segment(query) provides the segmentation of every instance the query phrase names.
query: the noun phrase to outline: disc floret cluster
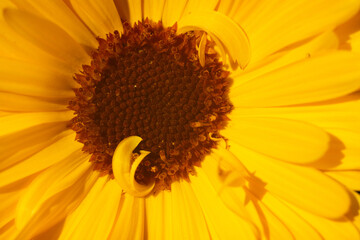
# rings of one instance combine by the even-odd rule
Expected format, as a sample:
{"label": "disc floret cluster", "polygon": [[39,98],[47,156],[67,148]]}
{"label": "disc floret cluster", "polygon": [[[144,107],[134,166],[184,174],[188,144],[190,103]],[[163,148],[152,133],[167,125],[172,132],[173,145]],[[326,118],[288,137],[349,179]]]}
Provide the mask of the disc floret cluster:
{"label": "disc floret cluster", "polygon": [[124,30],[122,34],[117,31],[107,34],[106,39],[98,38],[99,46],[92,54],[91,65],[83,65],[82,71],[73,77],[79,84],[79,88],[74,89],[76,97],[70,101],[69,107],[76,114],[68,126],[76,132],[76,140],[84,144],[83,151],[92,154],[90,161],[94,163],[96,171],[112,176],[112,156],[118,144],[128,136],[140,136],[143,140],[134,151],[146,150],[152,152],[141,163],[137,169],[135,179],[140,185],[155,181],[155,189],[169,189],[172,182],[181,178],[188,179],[189,174],[194,174],[194,166],[199,166],[206,155],[217,145],[217,141],[222,138],[219,131],[225,127],[228,120],[226,115],[233,109],[227,95],[230,83],[228,72],[223,70],[223,65],[219,60],[212,41],[207,41],[205,49],[205,62],[202,67],[199,61],[198,47],[200,39],[200,34],[193,32],[182,34],[176,34],[176,25],[170,28],[164,28],[160,22],[156,23],[145,20],[131,27],[125,20],[123,24]]}

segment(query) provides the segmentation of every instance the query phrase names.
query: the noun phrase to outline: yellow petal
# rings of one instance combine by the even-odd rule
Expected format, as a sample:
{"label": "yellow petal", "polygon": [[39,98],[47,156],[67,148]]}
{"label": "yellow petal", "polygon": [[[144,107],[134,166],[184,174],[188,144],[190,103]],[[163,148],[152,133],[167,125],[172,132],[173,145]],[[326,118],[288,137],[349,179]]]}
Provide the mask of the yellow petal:
{"label": "yellow petal", "polygon": [[[233,212],[244,219],[248,220],[249,222],[253,221],[260,226],[259,230],[262,228],[260,224],[258,224],[258,217],[254,218],[251,214],[246,208],[249,200],[248,192],[244,191],[245,184],[241,183],[242,184],[227,184],[227,177],[232,173],[238,171],[237,166],[230,166],[233,168],[223,169],[223,162],[229,162],[229,159],[234,159],[235,157],[227,153],[228,151],[224,149],[220,149],[218,153],[224,153],[224,157],[214,153],[215,154],[208,155],[202,163],[202,168],[218,195],[227,207]],[[246,180],[249,180],[247,173]],[[239,162],[238,158],[235,160]],[[234,162],[231,161],[230,165]]]}
{"label": "yellow petal", "polygon": [[[74,69],[78,69],[83,64],[88,62],[89,56],[79,44],[61,28],[55,24],[47,20],[24,11],[9,9],[5,9],[4,14],[5,18],[11,27],[23,37],[41,49],[58,58],[70,64]],[[41,34],[45,32],[47,34]]]}
{"label": "yellow petal", "polygon": [[76,231],[77,227],[81,224],[84,219],[84,221],[88,220],[83,217],[90,212],[92,210],[91,207],[97,199],[101,197],[100,194],[104,187],[108,181],[108,177],[98,177],[93,184],[91,188],[86,194],[86,195],[76,209],[76,210],[71,213],[66,219],[65,224],[64,222],[64,227],[59,238],[60,239],[70,239],[70,238]]}
{"label": "yellow petal", "polygon": [[264,229],[264,235],[269,237],[269,239],[313,239],[311,240],[319,239],[317,240],[323,239],[314,227],[312,227],[311,222],[307,222],[306,219],[302,218],[294,211],[276,197],[271,194],[272,193],[266,192],[265,194],[261,194],[261,196],[256,197],[254,196],[258,194],[255,190],[251,196],[251,202],[246,205],[246,209],[250,212],[252,212],[252,215],[259,218]]}
{"label": "yellow petal", "polygon": [[116,6],[121,18],[127,20],[132,26],[135,22],[143,20],[142,19],[143,14],[142,9],[142,1],[140,0],[114,0],[114,3]]}
{"label": "yellow petal", "polygon": [[30,96],[42,97],[48,99],[62,100],[72,98],[74,95],[72,88],[76,87],[76,83],[73,79],[71,73],[65,73],[52,69],[48,64],[40,65],[37,63],[29,63],[21,61],[8,59],[0,59],[0,73],[2,77],[0,84],[0,91],[8,92]]}
{"label": "yellow petal", "polygon": [[130,23],[132,26],[134,22],[135,23],[142,20],[142,1],[140,0],[128,0],[129,11],[130,15]]}
{"label": "yellow petal", "polygon": [[310,213],[302,209],[290,204],[286,204],[291,208],[302,218],[308,222],[321,234],[323,239],[330,240],[348,239],[355,240],[359,240],[360,238],[359,232],[351,221],[344,218],[337,220],[333,220],[317,216]]}
{"label": "yellow petal", "polygon": [[75,141],[75,133],[71,132],[66,133],[70,135],[68,135],[46,148],[25,160],[1,172],[0,179],[0,185],[1,187],[17,181],[31,175],[55,164],[67,158],[76,151],[82,148],[82,144]]}
{"label": "yellow petal", "polygon": [[13,113],[8,112],[0,111],[0,117],[5,117],[6,116],[13,115]]}
{"label": "yellow petal", "polygon": [[21,230],[16,240],[27,239],[32,239],[33,236],[38,234],[46,230],[55,225],[61,221],[66,217],[79,205],[81,201],[86,195],[92,187],[94,183],[98,177],[99,173],[94,171],[90,170],[82,176],[76,182],[72,182],[71,186],[61,191],[45,201],[34,214],[31,218]]}
{"label": "yellow petal", "polygon": [[171,228],[169,224],[169,222],[165,221],[166,210],[165,207],[165,194],[171,194],[171,193],[160,191],[156,196],[152,195],[151,195],[145,199],[145,213],[147,217],[147,219],[152,219],[152,221],[147,221],[145,222],[146,226],[145,226],[148,232],[147,236],[149,240],[163,239],[167,239],[165,237],[165,229]]}
{"label": "yellow petal", "polygon": [[350,40],[349,40],[352,50],[356,52],[360,53],[360,31],[359,31],[355,33],[350,36]]}
{"label": "yellow petal", "polygon": [[173,201],[171,192],[164,192],[164,199],[163,204],[164,202],[163,209],[164,207],[163,213],[165,228],[164,230],[163,228],[164,235],[164,239],[169,239],[174,238],[174,233],[173,224],[174,220],[173,207],[172,201]]}
{"label": "yellow petal", "polygon": [[[103,191],[100,193],[101,197],[97,200],[96,205],[92,207],[94,210],[89,212],[95,217],[87,216],[84,218],[89,220],[93,226],[94,232],[88,232],[88,230],[89,224],[83,224],[83,232],[81,232],[79,238],[86,236],[82,233],[87,232],[89,237],[86,239],[94,239],[94,240],[106,238],[110,233],[116,220],[116,208],[118,208],[120,204],[121,194],[122,194],[121,189],[115,181],[109,181],[105,186]],[[102,209],[100,213],[97,211],[95,209],[101,209]],[[96,217],[97,222],[92,220]]]}
{"label": "yellow petal", "polygon": [[282,106],[315,102],[331,99],[345,95],[355,91],[360,87],[360,83],[358,80],[360,77],[360,56],[349,52],[336,52],[302,61],[266,74],[231,89],[230,97],[236,107],[259,107]]}
{"label": "yellow petal", "polygon": [[57,239],[61,232],[63,228],[64,222],[64,220],[60,220],[60,221],[50,228],[49,228],[36,236],[31,240],[53,239]]}
{"label": "yellow petal", "polygon": [[123,29],[120,17],[116,9],[114,2],[111,0],[104,0],[100,2],[95,0],[86,1],[84,0],[72,0],[70,1],[76,12],[85,23],[92,31],[96,36],[104,37],[110,32],[114,32],[114,30],[118,30],[122,34]]}
{"label": "yellow petal", "polygon": [[109,237],[110,240],[125,239],[129,239],[140,240],[144,239],[145,230],[144,226],[145,218],[145,205],[144,198],[137,198],[132,196],[128,194],[125,194],[122,201],[121,208],[119,208],[118,214],[116,218],[116,222],[113,227],[113,229]]}
{"label": "yellow petal", "polygon": [[225,15],[218,12],[210,11],[197,11],[195,12],[184,16],[179,20],[178,25],[178,33],[183,33],[188,31],[199,30],[203,30],[219,39],[224,46],[227,51],[233,62],[238,64],[242,69],[246,67],[250,60],[250,45],[246,34],[242,28]]}
{"label": "yellow petal", "polygon": [[12,0],[20,9],[32,12],[48,19],[65,30],[68,34],[78,42],[88,47],[97,48],[98,44],[95,38],[91,33],[73,12],[66,4],[64,1],[58,0],[53,1],[39,0],[35,1],[31,0]]}
{"label": "yellow petal", "polygon": [[344,22],[356,13],[359,8],[359,1],[355,0],[345,0],[341,1],[333,0],[330,1],[326,0],[316,1],[306,0],[286,2],[279,0],[263,0],[261,1],[244,1],[234,17],[236,21],[242,25],[248,34],[252,46],[253,56],[252,61],[257,61],[268,55],[277,51],[291,44],[295,43],[333,28]]}
{"label": "yellow petal", "polygon": [[[69,64],[64,62],[59,59],[52,56],[33,45],[31,43],[20,37],[17,33],[9,31],[10,27],[9,27],[6,22],[7,28],[3,31],[7,33],[8,39],[0,35],[0,62],[8,62],[10,63],[5,65],[10,67],[4,70],[9,72],[13,69],[10,66],[13,61],[16,60],[17,70],[24,64],[30,64],[37,67],[37,68],[42,67],[46,68],[46,70],[57,70],[61,71],[60,76],[64,75],[64,71],[69,74],[73,74],[73,69],[69,65]],[[3,72],[3,67],[0,71]]]}
{"label": "yellow petal", "polygon": [[330,170],[360,170],[360,163],[359,159],[360,155],[360,144],[359,146],[360,138],[360,131],[352,131],[340,129],[326,129],[331,135],[329,148],[325,155],[318,161],[312,164],[311,166],[321,169]]}
{"label": "yellow petal", "polygon": [[[16,45],[13,40],[11,40],[14,34],[9,27],[5,20],[3,16],[3,14],[0,14],[0,29],[3,29],[2,30],[0,34],[0,56],[4,57],[19,58],[17,55],[24,55],[26,54],[21,54],[22,52]],[[9,8],[16,9],[16,5],[15,5],[9,0],[5,0],[0,2],[0,9],[3,13],[3,9]]]}
{"label": "yellow petal", "polygon": [[[245,208],[245,204],[246,194],[242,187],[244,186],[244,184],[238,185],[228,185],[224,182],[226,182],[226,176],[233,171],[237,171],[235,166],[233,169],[225,169],[229,171],[224,171],[222,165],[222,161],[228,162],[228,158],[222,158],[216,154],[212,154],[207,156],[202,163],[202,168],[204,172],[207,176],[213,187],[228,208],[240,216],[244,218],[248,218],[250,219],[248,214]],[[222,152],[226,150],[221,150]],[[236,189],[237,191],[233,190]]]}
{"label": "yellow petal", "polygon": [[209,10],[211,11],[215,9],[218,2],[218,0],[195,0],[191,1],[188,1],[188,2],[184,10],[184,15],[194,13],[200,10]]}
{"label": "yellow petal", "polygon": [[143,0],[143,9],[144,7],[143,13],[143,17],[144,19],[148,18],[156,22],[161,20],[163,13],[164,6],[165,2],[165,0]]}
{"label": "yellow petal", "polygon": [[283,199],[305,210],[324,217],[331,218],[339,218],[346,214],[350,206],[350,198],[348,192],[339,184],[321,172],[311,168],[296,165],[274,160],[270,158],[247,149],[235,143],[230,141],[231,146],[230,151],[234,153],[248,169],[264,182],[266,190]]}
{"label": "yellow petal", "polygon": [[237,117],[243,116],[244,117],[266,117],[285,118],[308,122],[319,126],[326,129],[342,129],[352,131],[359,131],[360,127],[360,111],[357,110],[360,108],[360,93],[355,93],[350,95],[329,101],[325,101],[319,104],[308,105],[292,107],[283,107],[261,108],[237,108],[233,110],[230,117],[236,116]]}
{"label": "yellow petal", "polygon": [[1,1],[1,6],[4,10],[7,7],[9,7],[17,9],[23,9],[23,10],[27,9],[32,12],[37,13],[38,13],[34,7],[30,4],[28,0],[21,1],[15,0],[5,0]]}
{"label": "yellow petal", "polygon": [[185,8],[188,1],[186,0],[165,0],[165,4],[164,6],[162,18],[162,22],[165,27],[169,27],[173,26],[176,22],[178,22],[181,17],[183,13]]}
{"label": "yellow petal", "polygon": [[142,197],[147,195],[153,190],[155,183],[154,181],[145,186],[137,183],[135,179],[135,173],[138,166],[141,162],[150,152],[146,151],[140,151],[141,154],[134,161],[131,166],[130,164],[133,152],[136,147],[142,140],[139,136],[131,136],[124,139],[120,142],[115,150],[113,157],[112,164],[113,172],[115,179],[119,184],[122,189],[126,192],[134,196],[138,197]]}
{"label": "yellow petal", "polygon": [[74,154],[48,169],[37,177],[27,188],[27,189],[20,199],[16,211],[16,224],[18,229],[22,229],[31,218],[37,211],[43,203],[58,193],[72,186],[86,172],[88,175],[91,165],[88,161],[88,155],[83,154],[82,150],[77,150]]}
{"label": "yellow petal", "polygon": [[346,186],[350,189],[358,191],[360,191],[360,170],[356,171],[326,171],[325,173],[331,177],[335,179]]}
{"label": "yellow petal", "polygon": [[[25,179],[9,186],[0,188],[0,200],[2,204],[0,204],[0,239],[15,239],[16,233],[17,235],[18,229],[15,231],[11,230],[12,226],[15,226],[15,216],[17,204],[20,197],[26,190],[28,185],[33,181],[32,177]],[[14,236],[7,238],[8,234]]]}
{"label": "yellow petal", "polygon": [[188,182],[181,181],[179,182],[174,182],[171,187],[172,202],[172,206],[173,222],[172,221],[173,233],[174,239],[210,239],[209,233],[207,227],[204,216],[199,203],[196,198],[191,186]]}
{"label": "yellow petal", "polygon": [[[212,157],[216,158],[218,160],[219,168],[219,174],[221,173],[223,179],[223,185],[225,185],[221,187],[226,187],[226,185],[235,186],[239,187],[244,186],[250,174],[248,170],[235,155],[231,152],[224,148],[219,147],[219,149],[213,149],[212,152]],[[219,189],[220,192],[223,189]]]}
{"label": "yellow petal", "polygon": [[[74,69],[71,67],[69,67],[69,63],[67,63],[59,59],[40,49],[34,45],[18,35],[17,33],[13,31],[7,23],[6,24],[7,28],[3,30],[6,34],[7,38],[6,38],[0,34],[0,61],[9,61],[10,63],[16,60],[17,68],[18,70],[22,64],[30,64],[34,66],[46,68],[48,70],[52,70],[59,71],[59,75],[64,75],[64,73],[73,74]],[[11,68],[6,70],[11,72]]]}
{"label": "yellow petal", "polygon": [[359,209],[360,198],[359,194],[356,192],[352,192],[353,198],[355,200],[353,201],[358,203],[356,207],[356,203],[355,205],[356,215],[353,219],[350,220],[352,220],[355,227],[357,228],[358,232],[360,232],[360,207]]}
{"label": "yellow petal", "polygon": [[0,193],[0,200],[2,204],[0,206],[0,228],[2,228],[7,224],[14,219],[15,215],[15,212],[17,204],[19,197],[23,194],[24,190],[25,189],[20,189],[19,191],[18,189],[13,191],[2,193]]}
{"label": "yellow petal", "polygon": [[207,34],[205,33],[203,33],[201,37],[200,44],[199,42],[199,47],[198,51],[199,61],[202,67],[206,66],[205,65],[205,50],[207,38]]}
{"label": "yellow petal", "polygon": [[293,234],[287,227],[284,222],[289,220],[279,219],[273,211],[272,207],[269,207],[264,204],[252,194],[247,192],[249,202],[245,204],[245,207],[256,223],[259,229],[262,229],[262,233],[263,239],[296,239]]}
{"label": "yellow petal", "polygon": [[[224,183],[224,175],[228,172],[220,171],[221,167],[221,161],[229,161],[229,154],[226,154],[226,150],[219,149],[219,152],[223,153],[223,156],[217,154],[213,154],[205,158],[205,159],[202,163],[202,168],[208,177],[215,189],[218,189],[218,194],[227,207],[237,214],[254,222],[258,227],[264,239],[321,239],[321,238],[314,228],[295,213],[289,208],[278,200],[268,192],[264,192],[260,185],[256,189],[252,176],[247,176],[247,180],[251,183],[245,187],[245,191],[243,185],[239,186],[234,185],[228,186]],[[235,166],[230,170],[236,170]],[[248,192],[250,188],[252,192]]]}
{"label": "yellow petal", "polygon": [[57,122],[55,123],[50,123],[38,125],[15,133],[0,137],[0,145],[2,150],[5,150],[0,152],[0,159],[3,159],[0,162],[0,170],[3,170],[23,160],[40,151],[58,140],[64,136],[62,132],[66,130],[66,122]]}
{"label": "yellow petal", "polygon": [[0,234],[1,232],[1,239],[5,239],[3,240],[10,239],[15,239],[18,233],[18,229],[16,227],[14,222],[13,221],[11,222],[2,228]]}
{"label": "yellow petal", "polygon": [[222,133],[224,136],[241,145],[251,149],[259,153],[282,160],[295,163],[308,163],[317,161],[328,150],[329,137],[325,131],[320,128],[304,122],[278,118],[249,118],[241,117],[239,118],[233,117],[229,127],[226,128]]}
{"label": "yellow petal", "polygon": [[207,177],[201,168],[196,168],[197,176],[191,176],[191,185],[203,211],[212,239],[258,239],[258,232],[252,223],[242,218],[234,213],[224,205],[217,193],[207,178]]}
{"label": "yellow petal", "polygon": [[239,8],[242,4],[242,2],[241,1],[231,0],[221,0],[220,2],[219,0],[217,11],[222,13],[233,19],[234,19],[234,16],[238,13],[239,9]]}
{"label": "yellow petal", "polygon": [[29,112],[44,111],[44,112],[48,111],[52,111],[67,110],[65,105],[53,103],[48,101],[45,101],[39,98],[31,97],[26,96],[0,92],[0,100],[1,104],[0,109],[1,111],[18,112]]}
{"label": "yellow petal", "polygon": [[129,7],[128,0],[114,0],[114,3],[118,12],[120,16],[120,18],[125,20],[130,21],[130,12]]}
{"label": "yellow petal", "polygon": [[270,56],[265,58],[257,63],[247,67],[246,71],[238,70],[231,73],[229,77],[234,79],[233,88],[244,83],[267,73],[286,66],[301,60],[316,56],[330,50],[337,49],[339,44],[338,36],[333,32],[326,32],[315,38],[299,46],[294,47],[277,53],[275,53]]}
{"label": "yellow petal", "polygon": [[2,136],[24,130],[24,129],[45,123],[69,121],[72,117],[72,112],[68,111],[64,112],[45,112],[29,113],[13,114],[6,116],[0,118],[0,136]]}
{"label": "yellow petal", "polygon": [[117,210],[119,206],[121,197],[121,190],[116,182],[112,180],[108,181],[104,185],[103,180],[99,180],[81,204],[67,219],[60,239],[107,239],[116,219]]}
{"label": "yellow petal", "polygon": [[[0,29],[2,30],[0,34],[0,55],[2,58],[6,58],[6,60],[14,59],[19,60],[34,64],[32,65],[38,64],[47,68],[54,69],[63,69],[68,70],[69,68],[68,64],[48,54],[18,35],[8,24],[5,19],[3,14],[0,14]],[[10,8],[14,9],[17,7],[9,1],[5,0],[0,2],[0,6],[1,12],[6,8]],[[26,10],[30,10],[31,6],[27,4],[26,0],[22,1],[20,0],[21,4],[25,4],[24,9]],[[72,74],[74,70],[71,70],[70,74]],[[61,3],[63,1],[56,1]],[[41,1],[35,1],[37,3]],[[47,0],[46,3],[50,3]],[[19,66],[17,70],[21,67]]]}

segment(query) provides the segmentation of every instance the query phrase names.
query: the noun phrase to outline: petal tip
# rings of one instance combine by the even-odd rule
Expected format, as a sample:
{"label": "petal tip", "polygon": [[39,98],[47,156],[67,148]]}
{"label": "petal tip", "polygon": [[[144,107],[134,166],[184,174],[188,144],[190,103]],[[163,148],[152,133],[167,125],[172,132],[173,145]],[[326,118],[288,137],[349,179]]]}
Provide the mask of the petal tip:
{"label": "petal tip", "polygon": [[[150,152],[141,150],[139,155],[134,159],[134,156],[133,151],[138,145],[142,140],[142,138],[138,136],[131,136],[124,139],[120,142],[115,150],[113,157],[112,162],[113,171],[115,179],[124,191],[135,197],[144,197],[151,193],[154,187],[155,183],[153,182],[146,185],[142,185],[136,182],[135,177],[135,173],[137,168],[142,161]],[[131,163],[132,158],[135,160]]]}

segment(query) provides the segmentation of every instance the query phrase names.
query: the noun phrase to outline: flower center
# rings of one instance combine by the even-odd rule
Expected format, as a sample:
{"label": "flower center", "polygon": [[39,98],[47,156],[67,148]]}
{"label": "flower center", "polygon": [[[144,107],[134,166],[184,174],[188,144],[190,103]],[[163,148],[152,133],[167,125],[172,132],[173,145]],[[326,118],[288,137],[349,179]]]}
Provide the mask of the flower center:
{"label": "flower center", "polygon": [[84,144],[83,151],[92,154],[90,161],[95,164],[95,169],[112,177],[112,156],[118,144],[124,139],[130,136],[140,136],[143,140],[134,151],[135,155],[141,150],[146,150],[151,152],[141,163],[136,170],[135,179],[139,184],[147,184],[155,179],[155,189],[169,189],[172,182],[187,177],[194,172],[194,166],[199,166],[204,157],[217,145],[217,140],[221,138],[219,131],[224,128],[228,119],[225,115],[233,109],[227,94],[229,86],[228,72],[223,70],[222,63],[218,61],[213,42],[207,41],[205,48],[205,64],[200,65],[197,48],[201,37],[193,32],[176,35],[176,27],[164,28],[161,23],[153,23],[146,20],[131,27],[127,22],[123,23],[124,31],[121,37],[118,31],[108,34],[106,39],[98,38],[99,46],[92,54],[91,65],[84,65],[80,74],[75,74],[74,78],[81,86],[75,90],[76,97],[69,102],[69,108],[73,110],[76,116],[72,120],[69,127],[76,132],[76,140]]}

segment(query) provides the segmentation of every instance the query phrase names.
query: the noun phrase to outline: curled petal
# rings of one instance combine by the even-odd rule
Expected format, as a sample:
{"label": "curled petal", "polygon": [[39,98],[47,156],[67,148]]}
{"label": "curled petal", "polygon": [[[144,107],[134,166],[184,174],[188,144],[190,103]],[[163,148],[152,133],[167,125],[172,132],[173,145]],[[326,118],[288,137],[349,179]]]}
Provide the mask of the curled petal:
{"label": "curled petal", "polygon": [[213,34],[212,33],[208,33],[208,34],[212,40],[217,44],[215,45],[219,48],[217,49],[215,49],[219,52],[222,59],[221,59],[224,65],[228,64],[227,63],[227,58],[225,49],[223,45],[219,39]]}
{"label": "curled petal", "polygon": [[200,63],[203,68],[205,65],[205,50],[207,39],[206,41],[207,35],[206,33],[203,33],[199,44],[198,54]]}
{"label": "curled petal", "polygon": [[196,12],[186,15],[179,20],[178,25],[178,33],[184,33],[189,31],[198,30],[203,30],[207,32],[210,36],[214,36],[219,39],[224,47],[227,51],[230,56],[232,61],[239,64],[240,68],[244,69],[250,61],[250,57],[251,53],[249,40],[244,30],[237,24],[225,15],[218,12],[212,11],[196,11]]}
{"label": "curled petal", "polygon": [[133,151],[142,140],[139,136],[131,136],[126,138],[120,142],[115,150],[113,157],[112,162],[113,173],[116,180],[124,191],[136,197],[143,197],[149,194],[153,189],[155,183],[153,182],[147,185],[142,185],[137,183],[135,179],[135,173],[137,168],[141,162],[150,152],[146,151],[140,151],[140,154],[131,165],[131,160],[133,153]]}

